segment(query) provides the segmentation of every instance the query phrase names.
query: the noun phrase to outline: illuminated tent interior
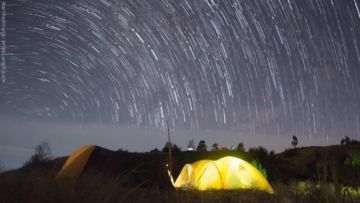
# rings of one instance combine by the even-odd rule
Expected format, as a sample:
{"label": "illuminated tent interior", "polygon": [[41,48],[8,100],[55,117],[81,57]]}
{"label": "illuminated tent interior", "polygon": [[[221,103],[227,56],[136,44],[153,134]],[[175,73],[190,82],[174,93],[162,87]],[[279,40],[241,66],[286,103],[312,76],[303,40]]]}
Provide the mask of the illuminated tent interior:
{"label": "illuminated tent interior", "polygon": [[253,166],[247,162],[238,158],[228,156],[214,161],[212,160],[201,160],[191,164],[186,164],[183,168],[175,182],[169,171],[169,175],[172,183],[175,188],[205,190],[219,190],[223,189],[227,190],[236,189],[250,189],[259,190],[271,193],[274,193],[272,188],[264,176]]}

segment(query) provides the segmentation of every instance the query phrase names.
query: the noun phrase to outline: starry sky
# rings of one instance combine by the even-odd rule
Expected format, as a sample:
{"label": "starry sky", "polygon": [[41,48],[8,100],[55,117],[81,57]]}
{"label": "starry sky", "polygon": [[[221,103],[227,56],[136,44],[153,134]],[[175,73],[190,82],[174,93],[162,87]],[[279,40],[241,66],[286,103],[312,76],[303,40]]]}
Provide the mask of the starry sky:
{"label": "starry sky", "polygon": [[31,153],[34,145],[44,139],[49,140],[55,155],[69,154],[76,146],[90,142],[111,147],[142,151],[162,146],[166,139],[164,132],[168,120],[172,133],[179,145],[185,148],[189,139],[205,139],[227,146],[241,141],[256,146],[261,145],[280,151],[289,146],[291,135],[299,136],[300,145],[322,145],[338,143],[344,135],[359,140],[360,100],[360,0],[167,0],[77,0],[8,0],[6,6],[5,25],[6,36],[0,40],[6,43],[1,75],[0,93],[0,160],[5,159],[11,167],[16,166]]}

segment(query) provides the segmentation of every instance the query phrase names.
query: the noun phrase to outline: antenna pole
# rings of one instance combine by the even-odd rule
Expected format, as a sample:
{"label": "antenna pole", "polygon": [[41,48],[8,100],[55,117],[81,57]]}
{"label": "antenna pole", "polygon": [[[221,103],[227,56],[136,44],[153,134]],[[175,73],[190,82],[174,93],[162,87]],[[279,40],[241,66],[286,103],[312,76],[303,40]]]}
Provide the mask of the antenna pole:
{"label": "antenna pole", "polygon": [[167,126],[168,142],[168,146],[169,162],[169,169],[171,175],[172,173],[172,155],[171,150],[172,146],[170,136],[170,134],[169,123],[167,119],[166,124],[167,122]]}

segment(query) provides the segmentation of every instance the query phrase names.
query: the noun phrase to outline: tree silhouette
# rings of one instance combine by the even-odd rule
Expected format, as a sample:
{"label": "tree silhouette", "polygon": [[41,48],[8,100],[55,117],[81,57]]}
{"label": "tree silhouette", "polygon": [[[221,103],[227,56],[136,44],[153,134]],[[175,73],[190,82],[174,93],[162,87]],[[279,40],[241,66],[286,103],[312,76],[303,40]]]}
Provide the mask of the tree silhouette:
{"label": "tree silhouette", "polygon": [[292,138],[292,140],[291,145],[295,148],[298,144],[298,140],[297,136],[293,135]]}
{"label": "tree silhouette", "polygon": [[159,152],[159,149],[157,148],[155,148],[150,151],[151,153],[155,153]]}
{"label": "tree silhouette", "polygon": [[237,147],[237,151],[241,152],[245,152],[244,144],[241,142],[240,142]]}
{"label": "tree silhouette", "polygon": [[200,140],[199,142],[196,150],[199,151],[207,151],[207,149],[206,142],[204,140]]}
{"label": "tree silhouette", "polygon": [[167,141],[164,147],[163,146],[162,152],[168,152],[168,148],[171,147],[171,150],[175,153],[182,151],[180,150],[182,149],[175,144],[171,144],[168,142]]}
{"label": "tree silhouette", "polygon": [[218,145],[219,144],[215,143],[212,145],[212,149],[210,150],[214,151],[218,151],[219,150]]}
{"label": "tree silhouette", "polygon": [[342,145],[345,144],[345,145],[350,144],[356,144],[360,142],[354,139],[350,139],[350,137],[346,136],[345,137],[341,139],[341,143]]}
{"label": "tree silhouette", "polygon": [[347,136],[345,136],[341,141],[342,146],[344,144],[350,144],[351,141],[349,137]]}
{"label": "tree silhouette", "polygon": [[25,165],[39,165],[44,163],[50,160],[51,158],[51,150],[49,145],[47,141],[42,141],[40,144],[35,147],[35,151],[34,153],[26,163],[25,161]]}
{"label": "tree silhouette", "polygon": [[269,155],[268,156],[268,151],[265,147],[261,146],[257,146],[259,147],[255,147],[249,148],[248,152],[254,157],[256,157],[260,160],[262,161],[267,159]]}

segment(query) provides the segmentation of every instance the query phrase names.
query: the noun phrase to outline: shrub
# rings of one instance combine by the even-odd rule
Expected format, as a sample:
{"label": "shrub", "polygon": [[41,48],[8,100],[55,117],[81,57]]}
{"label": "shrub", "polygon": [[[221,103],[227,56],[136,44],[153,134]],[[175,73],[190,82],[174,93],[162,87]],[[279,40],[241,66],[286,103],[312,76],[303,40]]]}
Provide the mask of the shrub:
{"label": "shrub", "polygon": [[255,159],[251,161],[251,164],[260,171],[262,175],[266,178],[268,177],[267,171],[262,165],[259,160]]}
{"label": "shrub", "polygon": [[360,153],[350,153],[346,158],[344,163],[347,165],[349,165],[355,168],[356,167],[360,167]]}
{"label": "shrub", "polygon": [[35,147],[35,149],[34,153],[26,163],[25,161],[25,166],[33,165],[37,166],[47,162],[52,159],[51,154],[51,150],[49,145],[48,142],[44,141],[43,140],[40,144]]}

